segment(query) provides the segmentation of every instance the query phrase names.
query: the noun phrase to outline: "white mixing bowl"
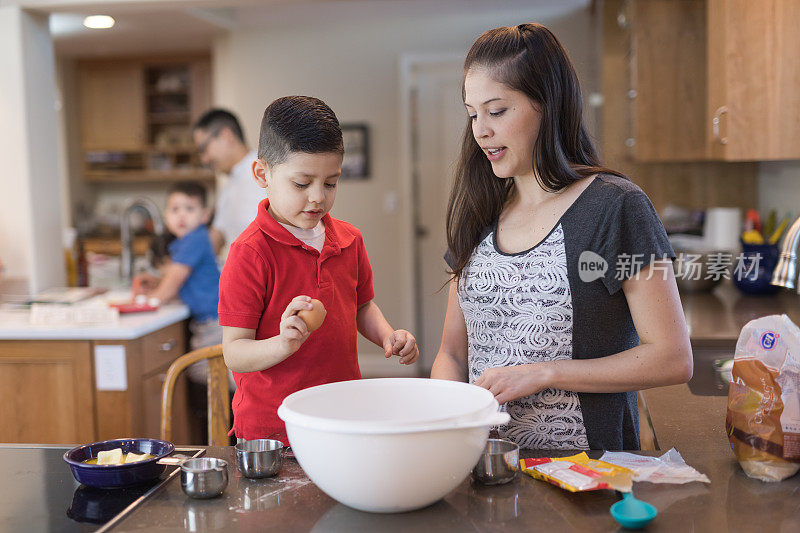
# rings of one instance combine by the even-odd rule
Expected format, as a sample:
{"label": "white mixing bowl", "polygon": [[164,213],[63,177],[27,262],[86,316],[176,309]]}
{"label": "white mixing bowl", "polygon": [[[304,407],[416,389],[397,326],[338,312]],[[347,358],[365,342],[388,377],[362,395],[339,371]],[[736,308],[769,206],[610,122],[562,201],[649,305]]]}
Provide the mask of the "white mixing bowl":
{"label": "white mixing bowl", "polygon": [[380,512],[403,512],[427,506],[445,496],[464,480],[476,463],[485,445],[490,426],[508,423],[509,415],[498,412],[498,404],[490,392],[477,386],[451,381],[405,378],[388,378],[340,382],[313,387],[289,395],[278,409],[278,416],[284,420],[292,449],[303,470],[318,487],[339,502],[363,511]]}

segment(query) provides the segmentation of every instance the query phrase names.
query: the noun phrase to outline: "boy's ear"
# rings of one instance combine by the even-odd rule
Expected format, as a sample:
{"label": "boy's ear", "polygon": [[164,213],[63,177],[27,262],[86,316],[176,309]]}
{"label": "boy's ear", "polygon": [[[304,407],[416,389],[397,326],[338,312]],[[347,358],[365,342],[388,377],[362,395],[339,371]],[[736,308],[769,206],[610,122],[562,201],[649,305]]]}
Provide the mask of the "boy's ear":
{"label": "boy's ear", "polygon": [[269,173],[269,169],[265,163],[259,159],[255,159],[252,164],[252,170],[253,176],[256,182],[259,186],[263,188],[267,188],[267,178]]}
{"label": "boy's ear", "polygon": [[207,225],[209,222],[211,218],[211,211],[208,207],[204,207],[202,211],[203,215],[202,219],[202,224]]}

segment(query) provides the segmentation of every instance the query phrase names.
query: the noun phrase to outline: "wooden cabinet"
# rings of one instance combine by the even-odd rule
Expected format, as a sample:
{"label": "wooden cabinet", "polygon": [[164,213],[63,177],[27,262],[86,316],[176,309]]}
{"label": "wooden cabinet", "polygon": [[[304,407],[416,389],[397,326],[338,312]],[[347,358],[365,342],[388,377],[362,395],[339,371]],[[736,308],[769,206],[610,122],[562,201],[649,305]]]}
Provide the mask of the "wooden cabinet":
{"label": "wooden cabinet", "polygon": [[[28,340],[0,341],[0,421],[0,442],[16,442],[58,444],[82,443],[122,437],[159,437],[161,387],[167,369],[172,361],[187,351],[185,326],[182,321],[137,339],[124,341],[108,340],[44,341]],[[124,348],[127,387],[123,390],[98,390],[94,355],[96,347],[104,345],[120,346]],[[186,382],[184,377],[177,385],[173,426],[173,440],[179,444],[191,443],[192,438]]]}
{"label": "wooden cabinet", "polygon": [[0,341],[0,442],[57,443],[89,442],[96,439],[97,431],[94,408],[95,404],[93,380],[91,341]]}
{"label": "wooden cabinet", "polygon": [[[655,162],[638,161],[633,158],[633,150],[638,146],[630,146],[629,141],[632,137],[632,101],[629,96],[631,85],[631,67],[637,66],[631,60],[631,42],[634,25],[632,21],[633,6],[630,0],[604,0],[602,12],[602,85],[603,99],[600,137],[602,157],[605,164],[631,177],[648,195],[659,213],[669,204],[694,209],[702,209],[722,205],[746,209],[751,207],[758,195],[758,162],[697,161],[663,159]],[[676,128],[685,122],[690,123],[694,116],[690,113],[677,120],[679,107],[667,110],[664,103],[652,116],[672,120],[671,127]],[[690,137],[687,132],[684,136],[660,136],[651,146],[657,149],[668,143],[682,142]],[[651,34],[655,40],[659,37],[656,27]],[[691,98],[685,92],[681,98],[684,102]],[[670,129],[670,125],[664,125],[659,129],[666,131]],[[684,83],[683,90],[688,91],[692,86]],[[695,131],[702,129],[702,118],[696,123],[700,125]],[[654,69],[649,75],[657,74],[660,70]],[[663,97],[669,102],[669,91]],[[683,40],[692,40],[687,34]],[[693,5],[692,1],[681,5]]]}
{"label": "wooden cabinet", "polygon": [[713,118],[717,117],[719,134],[711,132],[713,156],[728,160],[796,159],[800,157],[800,33],[797,28],[800,23],[800,3],[795,0],[709,0],[709,90],[708,109],[711,113],[708,127],[713,129]]}
{"label": "wooden cabinet", "polygon": [[138,182],[191,179],[211,180],[214,176],[210,170],[202,168],[192,143],[191,125],[212,104],[210,58],[203,56],[161,58],[130,58],[113,60],[85,60],[78,64],[78,84],[84,179],[95,182]]}
{"label": "wooden cabinet", "polygon": [[141,65],[135,62],[97,61],[80,64],[79,69],[80,91],[81,140],[84,150],[141,150],[145,143],[144,79]]}
{"label": "wooden cabinet", "polygon": [[796,89],[800,74],[800,33],[795,29],[800,20],[800,3],[794,0],[635,0],[628,5],[631,27],[631,144],[634,157],[640,161],[699,161],[703,160],[750,161],[800,158],[800,92]]}

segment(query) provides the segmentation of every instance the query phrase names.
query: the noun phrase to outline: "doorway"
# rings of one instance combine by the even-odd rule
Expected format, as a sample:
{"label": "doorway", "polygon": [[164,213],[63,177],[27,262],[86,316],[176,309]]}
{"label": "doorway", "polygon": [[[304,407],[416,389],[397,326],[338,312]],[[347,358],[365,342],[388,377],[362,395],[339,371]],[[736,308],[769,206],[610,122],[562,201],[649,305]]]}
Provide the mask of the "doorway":
{"label": "doorway", "polygon": [[452,182],[462,134],[467,120],[461,94],[463,55],[408,56],[403,63],[403,78],[404,102],[407,107],[402,116],[408,122],[406,143],[408,163],[406,167],[411,186],[413,237],[416,334],[421,348],[420,371],[428,376],[440,344],[447,303],[448,291],[446,284],[449,277],[443,256],[447,248],[445,225],[447,202]]}

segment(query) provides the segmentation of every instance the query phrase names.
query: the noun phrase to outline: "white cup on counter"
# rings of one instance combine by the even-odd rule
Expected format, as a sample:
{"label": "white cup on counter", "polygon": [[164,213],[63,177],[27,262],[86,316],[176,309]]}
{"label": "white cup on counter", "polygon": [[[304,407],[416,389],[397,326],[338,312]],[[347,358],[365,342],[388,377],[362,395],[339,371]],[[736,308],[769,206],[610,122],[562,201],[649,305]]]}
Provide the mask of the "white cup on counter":
{"label": "white cup on counter", "polygon": [[734,252],[740,250],[740,241],[742,217],[741,209],[729,207],[715,207],[707,209],[706,213],[703,234],[706,247],[713,250]]}

